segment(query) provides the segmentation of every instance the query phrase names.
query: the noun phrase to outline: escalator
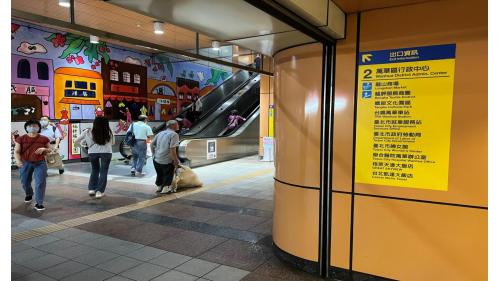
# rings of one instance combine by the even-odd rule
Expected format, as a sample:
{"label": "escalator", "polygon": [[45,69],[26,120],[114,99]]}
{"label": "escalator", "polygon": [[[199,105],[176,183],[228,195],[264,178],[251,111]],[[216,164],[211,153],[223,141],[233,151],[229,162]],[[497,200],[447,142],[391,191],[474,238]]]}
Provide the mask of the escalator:
{"label": "escalator", "polygon": [[243,115],[255,109],[259,105],[260,91],[260,76],[257,76],[252,79],[243,87],[236,92],[229,98],[210,113],[205,116],[199,122],[192,126],[190,130],[181,135],[181,139],[203,138],[214,137],[218,137],[221,132],[225,129],[228,124],[227,118],[232,110],[237,110],[240,115]]}
{"label": "escalator", "polygon": [[[193,123],[192,127],[196,126],[216,110],[249,82],[258,75],[244,70],[239,70],[221,84],[205,95],[200,98],[202,105],[201,111],[197,121],[189,120]],[[187,118],[194,104],[191,104],[178,114],[176,117]],[[165,123],[152,129],[155,134],[165,129]]]}
{"label": "escalator", "polygon": [[[200,97],[202,104],[201,112],[199,116],[198,121],[193,124],[192,129],[187,136],[181,135],[181,139],[189,137],[195,137],[199,136],[199,133],[204,133],[210,124],[209,120],[214,120],[218,113],[225,112],[224,108],[226,108],[234,102],[241,99],[235,95],[242,95],[241,89],[247,89],[248,83],[256,84],[253,80],[257,77],[260,81],[260,77],[257,73],[253,73],[243,70],[239,70],[213,90],[202,97]],[[119,150],[122,156],[127,160],[131,158],[131,148],[122,141],[120,141]],[[153,133],[155,134],[165,129],[165,124],[164,121],[161,125],[153,128]],[[183,110],[178,116],[183,118],[187,116],[193,104]]]}

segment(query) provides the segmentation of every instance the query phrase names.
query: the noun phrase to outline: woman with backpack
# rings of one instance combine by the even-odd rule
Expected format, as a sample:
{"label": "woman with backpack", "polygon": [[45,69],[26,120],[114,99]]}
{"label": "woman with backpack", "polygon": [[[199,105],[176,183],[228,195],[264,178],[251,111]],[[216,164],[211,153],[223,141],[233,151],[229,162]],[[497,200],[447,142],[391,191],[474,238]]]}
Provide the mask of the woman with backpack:
{"label": "woman with backpack", "polygon": [[89,196],[95,196],[97,199],[102,197],[106,187],[108,171],[112,156],[112,145],[114,145],[115,141],[113,133],[109,125],[109,121],[104,117],[96,117],[93,123],[93,127],[85,130],[82,133],[75,141],[77,146],[81,146],[83,140],[88,148],[88,153],[92,168],[88,186],[89,192]]}

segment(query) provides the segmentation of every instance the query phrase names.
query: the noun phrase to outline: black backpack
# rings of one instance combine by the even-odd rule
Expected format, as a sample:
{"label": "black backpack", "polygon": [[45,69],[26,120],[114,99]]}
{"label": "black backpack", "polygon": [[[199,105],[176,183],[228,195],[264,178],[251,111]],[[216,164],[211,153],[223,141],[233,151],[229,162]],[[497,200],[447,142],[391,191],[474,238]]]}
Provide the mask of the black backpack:
{"label": "black backpack", "polygon": [[136,142],[135,136],[133,132],[133,127],[134,123],[133,122],[129,131],[128,130],[125,136],[124,143],[130,146],[133,146]]}

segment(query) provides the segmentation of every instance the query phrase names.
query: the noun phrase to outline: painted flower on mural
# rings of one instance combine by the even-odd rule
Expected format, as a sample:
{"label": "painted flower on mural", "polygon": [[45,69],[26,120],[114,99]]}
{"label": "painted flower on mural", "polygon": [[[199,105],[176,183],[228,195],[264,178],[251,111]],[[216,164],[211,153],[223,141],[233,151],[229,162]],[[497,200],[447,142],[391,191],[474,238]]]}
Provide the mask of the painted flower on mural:
{"label": "painted flower on mural", "polygon": [[83,54],[88,60],[93,70],[97,68],[100,64],[99,60],[104,59],[104,63],[108,63],[110,58],[109,55],[110,50],[107,46],[105,42],[100,42],[97,44],[90,43],[89,37],[86,37],[69,33],[64,34],[58,33],[54,33],[44,39],[53,43],[55,47],[61,47],[65,48],[59,57],[59,58],[64,59],[69,63],[73,63],[79,65],[84,63],[84,58],[79,54],[83,49]]}
{"label": "painted flower on mural", "polygon": [[65,42],[66,40],[65,36],[60,33],[56,33],[54,37],[50,40],[55,48],[59,47],[63,47],[65,46]]}
{"label": "painted flower on mural", "polygon": [[207,80],[206,84],[208,85],[209,84],[218,85],[216,84],[221,80],[223,81],[227,79],[228,73],[222,70],[214,69],[212,67],[211,72],[211,78]]}
{"label": "painted flower on mural", "polygon": [[145,64],[147,67],[151,67],[153,72],[159,72],[157,71],[165,72],[165,65],[171,77],[173,74],[173,65],[169,58],[167,57],[158,56],[154,56],[150,59],[146,59],[144,60]]}
{"label": "painted flower on mural", "polygon": [[20,25],[13,23],[11,23],[11,40],[15,38],[14,37],[12,34],[13,34],[19,29]]}

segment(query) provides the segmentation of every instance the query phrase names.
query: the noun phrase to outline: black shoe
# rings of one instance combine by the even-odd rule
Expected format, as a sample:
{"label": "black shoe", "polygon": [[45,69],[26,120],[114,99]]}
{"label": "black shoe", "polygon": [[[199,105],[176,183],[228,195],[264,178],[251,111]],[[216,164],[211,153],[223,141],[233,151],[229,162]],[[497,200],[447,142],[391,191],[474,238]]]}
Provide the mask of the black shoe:
{"label": "black shoe", "polygon": [[24,200],[25,203],[30,203],[32,200],[32,195],[27,195]]}
{"label": "black shoe", "polygon": [[42,205],[37,204],[34,206],[35,210],[40,211],[46,210],[44,209],[46,208]]}
{"label": "black shoe", "polygon": [[60,175],[64,173],[65,170],[63,169],[59,169],[59,173]]}
{"label": "black shoe", "polygon": [[135,171],[131,171],[131,176],[135,176],[136,175]]}

